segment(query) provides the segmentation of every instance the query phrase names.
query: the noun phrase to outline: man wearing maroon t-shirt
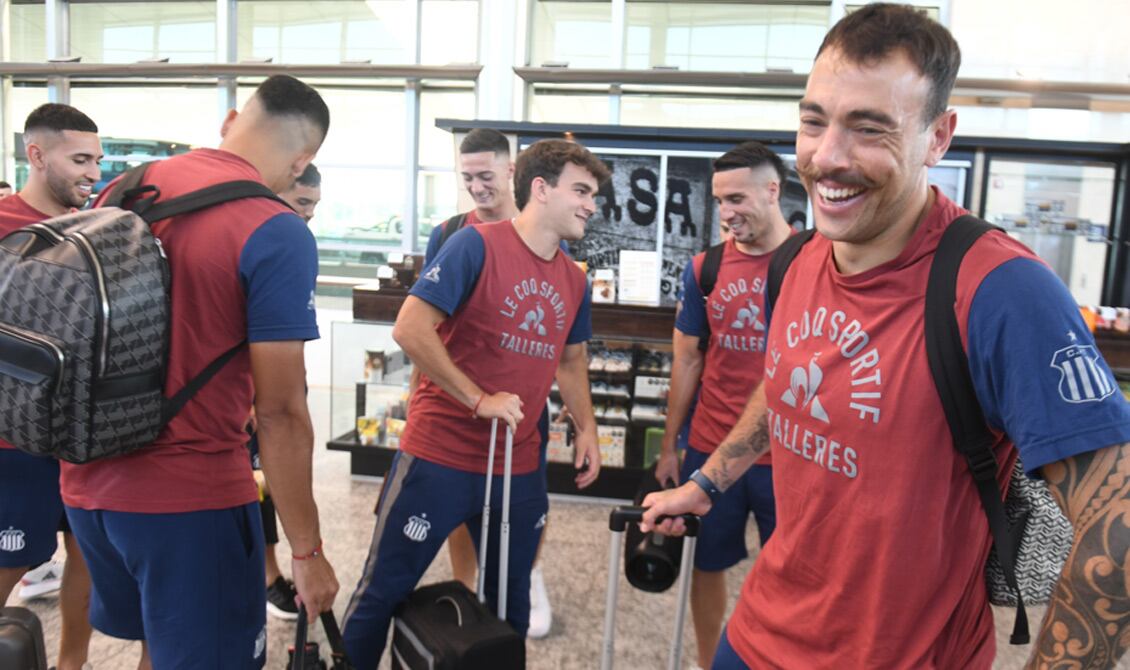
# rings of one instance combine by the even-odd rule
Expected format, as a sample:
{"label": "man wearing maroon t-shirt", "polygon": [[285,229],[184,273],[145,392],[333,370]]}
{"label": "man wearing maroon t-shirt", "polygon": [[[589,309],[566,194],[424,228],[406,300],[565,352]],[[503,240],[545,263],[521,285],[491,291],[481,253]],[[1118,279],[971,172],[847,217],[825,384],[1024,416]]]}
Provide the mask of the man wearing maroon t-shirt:
{"label": "man wearing maroon t-shirt", "polygon": [[[844,17],[827,35],[815,59],[800,106],[796,167],[812,199],[817,233],[790,265],[770,314],[765,376],[736,425],[687,485],[647,498],[644,528],[654,527],[658,514],[703,513],[767,450],[772,447],[778,528],[749,574],[714,661],[713,668],[991,668],[995,654],[995,629],[983,570],[993,539],[969,466],[955,448],[925,352],[925,290],[940,238],[964,211],[928,182],[928,170],[943,158],[955,133],[957,114],[947,106],[960,64],[960,51],[950,32],[909,5],[870,4]],[[1018,458],[1029,475],[1043,478],[1075,531],[1073,544],[1034,646],[1029,667],[1110,668],[1125,651],[1130,629],[1127,560],[1130,548],[1126,510],[1130,503],[1130,406],[1122,396],[1069,291],[1044,262],[1004,233],[995,230],[976,239],[962,260],[953,304],[974,390],[993,438],[996,474],[1003,490]],[[682,522],[663,521],[663,530],[679,532]]]}
{"label": "man wearing maroon t-shirt", "polygon": [[[492,418],[514,430],[507,620],[523,636],[528,625],[530,572],[548,504],[544,477],[539,468],[539,417],[554,377],[576,421],[576,481],[582,488],[594,481],[599,471],[599,453],[588,383],[586,341],[591,336],[590,297],[584,273],[558,248],[562,240],[580,239],[595,208],[595,194],[608,169],[582,146],[559,140],[543,140],[532,145],[517,157],[514,194],[521,213],[513,220],[464,228],[450,238],[413,287],[398,316],[393,336],[422,371],[421,384],[410,399],[409,420],[378,502],[377,523],[365,568],[345,614],[344,637],[351,661],[362,670],[378,667],[393,609],[408,596],[446,538],[457,525],[466,524],[473,532],[481,521],[485,477],[502,473],[502,458],[496,459],[494,473],[485,472]],[[485,578],[487,601],[494,601],[498,592],[498,526],[492,527]],[[492,506],[499,507],[502,485],[492,488]]]}
{"label": "man wearing maroon t-shirt", "polygon": [[[15,541],[0,543],[0,603],[4,602],[28,569],[50,560],[57,547],[57,531],[63,530],[67,553],[61,584],[60,610],[62,617],[58,669],[63,670],[79,669],[86,661],[91,631],[87,612],[91,581],[77,541],[67,525],[59,485],[59,463],[53,459],[31,456],[0,440],[0,530],[9,534]],[[19,194],[0,199],[0,237],[31,223],[66,214],[84,206],[100,176],[101,145],[94,122],[82,112],[67,105],[48,103],[36,108],[26,119],[23,136],[29,165],[28,182]],[[39,574],[43,582],[33,586],[48,586],[46,580],[58,581],[58,575]],[[58,570],[50,563],[32,574]],[[40,592],[41,588],[29,588],[21,593]]]}
{"label": "man wearing maroon t-shirt", "polygon": [[[708,252],[697,254],[684,269],[682,294],[673,335],[673,359],[665,433],[655,474],[661,485],[672,479],[684,483],[692,472],[701,466],[737,421],[744,400],[761,381],[764,366],[766,326],[764,315],[765,279],[773,252],[791,233],[780,209],[779,198],[787,176],[785,165],[774,152],[756,141],[737,145],[715,161],[711,192],[719,207],[721,223],[729,228],[710,295],[704,295],[700,282]],[[746,558],[745,529],[751,512],[755,518],[763,547],[776,526],[770,458],[766,453],[738,484],[730,488],[701,522],[691,592],[692,614],[696,632],[699,666],[709,667],[720,637],[727,604],[726,570]],[[698,398],[681,469],[675,452],[676,438],[697,392]]]}

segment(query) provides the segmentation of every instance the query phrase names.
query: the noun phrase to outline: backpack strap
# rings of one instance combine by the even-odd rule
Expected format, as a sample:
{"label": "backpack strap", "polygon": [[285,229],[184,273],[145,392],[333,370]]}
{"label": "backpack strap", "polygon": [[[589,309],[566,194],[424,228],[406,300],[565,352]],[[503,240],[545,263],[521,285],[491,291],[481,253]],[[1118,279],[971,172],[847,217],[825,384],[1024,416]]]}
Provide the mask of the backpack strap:
{"label": "backpack strap", "polygon": [[451,236],[466,225],[466,221],[468,217],[468,213],[461,213],[446,220],[443,225],[443,228],[437,249],[442,247]]}
{"label": "backpack strap", "polygon": [[[697,279],[704,302],[708,300],[716,285],[721,263],[725,250],[726,242],[722,242],[707,249]],[[698,349],[703,352],[707,351],[711,339],[709,317],[704,323],[708,336],[699,339]]]}
{"label": "backpack strap", "polygon": [[248,343],[245,338],[208,364],[205,369],[194,377],[171,398],[163,398],[161,406],[161,424],[166,425],[178,414],[192,397],[205,385]]}
{"label": "backpack strap", "polygon": [[809,228],[790,236],[774,251],[767,274],[767,278],[765,304],[767,311],[771,311],[779,294],[784,277],[793,261],[800,251],[802,247],[810,241],[816,232],[814,228]]}
{"label": "backpack strap", "polygon": [[263,198],[272,200],[281,204],[292,210],[289,204],[279,197],[265,185],[259,182],[248,180],[237,180],[216,184],[163,201],[156,202],[152,199],[146,199],[135,202],[131,209],[150,224],[172,217],[205,209],[231,201],[252,198]]}
{"label": "backpack strap", "polygon": [[966,460],[983,506],[1007,585],[1017,593],[1016,619],[1010,640],[1011,644],[1027,644],[1030,640],[1026,610],[1017,583],[1015,568],[1019,539],[1025,521],[1022,517],[1013,528],[1009,527],[997,479],[997,463],[993,450],[994,441],[975,392],[955,310],[957,277],[963,257],[972,245],[985,233],[999,229],[971,215],[965,215],[953,221],[944,232],[932,262],[926,289],[925,312],[925,344],[932,377],[943,406],[956,449]]}

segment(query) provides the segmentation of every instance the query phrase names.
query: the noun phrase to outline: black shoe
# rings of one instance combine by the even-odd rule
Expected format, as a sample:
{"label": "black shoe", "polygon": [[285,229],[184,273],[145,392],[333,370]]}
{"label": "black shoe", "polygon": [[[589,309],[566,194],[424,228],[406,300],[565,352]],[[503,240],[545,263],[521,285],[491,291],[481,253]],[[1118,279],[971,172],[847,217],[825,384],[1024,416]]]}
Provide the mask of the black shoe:
{"label": "black shoe", "polygon": [[298,607],[295,601],[297,595],[292,584],[280,575],[266,590],[266,605],[268,613],[282,620],[293,621],[298,619]]}

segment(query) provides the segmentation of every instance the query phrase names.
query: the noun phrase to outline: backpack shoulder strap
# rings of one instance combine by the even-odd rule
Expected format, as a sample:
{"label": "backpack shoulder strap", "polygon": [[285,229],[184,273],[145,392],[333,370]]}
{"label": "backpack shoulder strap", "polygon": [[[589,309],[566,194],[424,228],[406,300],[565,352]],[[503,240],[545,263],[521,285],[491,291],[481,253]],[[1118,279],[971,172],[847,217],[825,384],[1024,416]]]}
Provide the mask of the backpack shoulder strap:
{"label": "backpack shoulder strap", "polygon": [[789,236],[774,252],[768,269],[767,278],[765,303],[767,310],[771,311],[779,294],[784,277],[793,261],[804,245],[808,243],[816,232],[814,228],[810,228]]}
{"label": "backpack shoulder strap", "polygon": [[236,180],[216,184],[163,201],[142,200],[135,203],[131,209],[150,224],[172,217],[209,208],[226,202],[251,198],[263,198],[272,200],[292,209],[289,204],[279,197],[265,185],[259,182],[248,180]]}
{"label": "backpack shoulder strap", "polygon": [[[697,279],[704,301],[708,301],[716,285],[721,263],[725,250],[726,242],[722,242],[707,249]],[[704,323],[708,336],[700,339],[698,345],[699,350],[703,352],[707,351],[711,340],[709,319]]]}
{"label": "backpack shoulder strap", "polygon": [[123,202],[131,200],[144,192],[152,192],[160,194],[156,187],[140,188],[143,182],[148,169],[152,163],[146,162],[125,172],[106,197],[101,201],[100,205],[108,207],[121,207]]}
{"label": "backpack shoulder strap", "polygon": [[932,377],[944,410],[956,449],[966,460],[982,503],[1007,584],[1017,595],[1017,614],[1011,639],[1012,644],[1027,644],[1030,638],[1023,599],[1017,586],[1015,566],[1019,535],[1023,528],[1023,519],[1013,528],[1009,527],[997,479],[997,463],[993,450],[994,441],[975,392],[955,310],[957,277],[964,255],[982,235],[998,228],[967,214],[953,221],[943,234],[931,265],[926,291],[925,310],[925,344]]}
{"label": "backpack shoulder strap", "polygon": [[467,213],[462,213],[448,219],[444,222],[438,248],[441,248],[453,234],[465,226],[468,217]]}

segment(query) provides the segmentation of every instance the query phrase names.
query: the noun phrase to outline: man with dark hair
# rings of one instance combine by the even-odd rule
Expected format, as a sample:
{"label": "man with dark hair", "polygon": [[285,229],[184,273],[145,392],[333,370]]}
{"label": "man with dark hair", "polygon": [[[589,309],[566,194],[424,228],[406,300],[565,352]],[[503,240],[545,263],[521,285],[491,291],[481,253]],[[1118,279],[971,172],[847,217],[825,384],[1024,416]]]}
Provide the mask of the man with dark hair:
{"label": "man with dark hair", "polygon": [[[713,250],[699,253],[686,265],[673,338],[673,358],[665,433],[655,474],[661,484],[671,481],[685,482],[702,465],[740,417],[741,405],[734,398],[746,398],[761,381],[764,364],[766,325],[764,313],[765,278],[773,251],[790,235],[790,229],[781,212],[779,201],[788,173],[779,156],[759,142],[740,143],[715,161],[711,192],[719,207],[720,222],[729,228],[729,239]],[[751,512],[756,520],[762,547],[768,541],[775,524],[771,463],[768,453],[702,517],[691,591],[691,606],[697,641],[699,667],[708,668],[717,648],[727,604],[726,571],[748,556],[745,540],[746,524]],[[697,393],[699,399],[694,410],[681,471],[675,449],[678,434]],[[709,274],[713,283],[704,287],[702,279]]]}
{"label": "man with dark hair", "polygon": [[[323,551],[311,482],[313,434],[305,397],[304,342],[318,336],[313,300],[317,269],[316,244],[306,224],[284,204],[262,197],[229,202],[152,225],[169,258],[172,320],[165,388],[170,394],[228,350],[238,351],[144,450],[80,465],[62,465],[62,494],[93,579],[91,618],[94,627],[112,636],[143,641],[142,667],[256,668],[265,662],[266,638],[263,541],[257,493],[244,443],[247,408],[254,404],[263,470],[271,482],[276,506],[293,552],[292,570],[298,595],[312,618],[331,607],[339,585]],[[199,149],[151,164],[144,181],[159,188],[161,201],[229,180],[255,180],[276,192],[286,190],[314,158],[328,127],[328,109],[314,90],[292,77],[277,74],[264,82],[239,113],[231,109],[222,124],[220,149]]]}
{"label": "man with dark hair", "polygon": [[[983,571],[993,539],[972,472],[955,445],[925,350],[925,291],[941,235],[965,212],[928,183],[928,169],[944,157],[956,129],[956,112],[946,107],[960,61],[959,48],[947,30],[911,6],[873,3],[846,16],[829,32],[810,72],[800,110],[796,167],[812,199],[817,233],[790,264],[770,316],[765,377],[736,425],[689,484],[646,500],[645,528],[653,527],[659,514],[706,511],[771,445],[779,525],[747,578],[713,667],[991,668],[995,654],[995,630]],[[993,473],[1003,489],[1018,458],[1029,475],[1043,478],[1075,530],[1074,542],[1040,630],[1029,667],[1112,668],[1125,650],[1130,627],[1126,560],[1130,539],[1124,513],[1130,503],[1130,410],[1066,287],[1036,255],[1000,231],[976,238],[960,265],[952,306],[967,357],[969,378],[993,439]],[[663,522],[662,529],[677,532],[682,522]]]}
{"label": "man with dark hair", "polygon": [[[515,178],[523,207],[515,219],[465,228],[450,238],[413,287],[398,316],[392,335],[422,371],[421,383],[410,400],[409,419],[378,503],[376,528],[364,570],[346,612],[344,634],[349,657],[360,670],[376,669],[382,654],[393,609],[410,593],[454,527],[465,523],[474,535],[481,522],[485,477],[502,473],[502,458],[496,459],[494,473],[486,472],[491,419],[514,431],[514,443],[507,618],[519,635],[527,633],[530,572],[548,503],[545,480],[539,469],[538,419],[554,377],[577,425],[577,486],[589,486],[599,473],[599,450],[589,388],[586,343],[591,334],[590,297],[584,273],[558,248],[562,240],[580,240],[595,209],[595,194],[608,169],[582,146],[558,140],[544,140],[531,145],[517,159]],[[495,602],[498,591],[498,523],[493,519],[485,579],[487,602]],[[493,486],[492,507],[499,509],[502,485]]]}
{"label": "man with dark hair", "polygon": [[5,198],[13,194],[13,188],[9,182],[0,180],[0,199]]}
{"label": "man with dark hair", "polygon": [[[23,580],[20,596],[27,599],[61,589],[60,606],[62,620],[58,666],[60,670],[80,669],[87,659],[91,629],[87,613],[91,586],[89,575],[78,544],[67,523],[60,491],[59,461],[29,455],[0,440],[0,528],[15,541],[0,543],[0,602],[6,601],[15,585]],[[103,155],[96,124],[81,111],[66,105],[47,103],[35,109],[26,119],[23,137],[29,166],[28,181],[21,193],[0,200],[0,237],[24,226],[71,212],[85,205],[100,174],[99,162]],[[67,554],[63,569],[50,560],[57,547],[57,532],[62,530]]]}
{"label": "man with dark hair", "polygon": [[285,201],[308,223],[312,220],[315,210],[321,199],[321,174],[312,162],[295,181],[291,187],[277,194]]}

